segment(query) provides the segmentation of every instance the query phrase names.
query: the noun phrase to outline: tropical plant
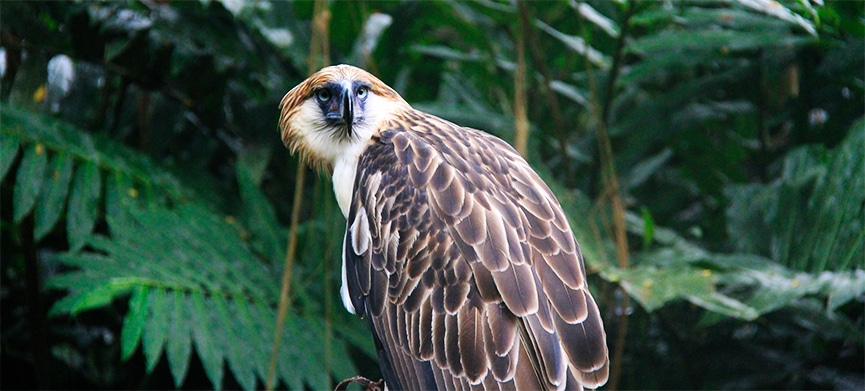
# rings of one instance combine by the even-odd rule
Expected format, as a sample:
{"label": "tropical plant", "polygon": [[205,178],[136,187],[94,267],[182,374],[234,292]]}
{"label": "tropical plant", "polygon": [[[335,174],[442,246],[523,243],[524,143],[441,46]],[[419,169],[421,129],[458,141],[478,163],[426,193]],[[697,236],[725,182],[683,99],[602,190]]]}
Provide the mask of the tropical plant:
{"label": "tropical plant", "polygon": [[0,217],[2,240],[2,388],[254,388],[332,389],[335,382],[356,374],[376,377],[375,355],[364,322],[343,311],[336,296],[343,222],[325,177],[310,175],[281,146],[276,130],[278,100],[320,62],[355,63],[378,75],[418,108],[514,141],[558,194],[579,240],[605,317],[613,367],[609,388],[864,388],[865,268],[865,76],[865,12],[858,2],[732,0],[665,2],[612,1],[498,2],[257,2],[1,2],[3,67],[0,94]]}

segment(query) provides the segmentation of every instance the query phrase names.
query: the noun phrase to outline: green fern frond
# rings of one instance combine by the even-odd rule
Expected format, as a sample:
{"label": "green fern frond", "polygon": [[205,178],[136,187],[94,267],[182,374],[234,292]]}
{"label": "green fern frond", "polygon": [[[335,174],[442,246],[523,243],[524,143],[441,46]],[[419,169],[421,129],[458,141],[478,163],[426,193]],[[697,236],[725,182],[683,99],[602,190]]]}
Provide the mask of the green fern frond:
{"label": "green fern frond", "polygon": [[[73,253],[62,256],[62,261],[77,270],[51,278],[49,287],[70,290],[70,295],[58,302],[51,312],[73,314],[107,304],[129,294],[129,311],[124,320],[121,343],[123,356],[128,358],[138,345],[142,345],[148,370],[152,370],[164,352],[176,385],[183,385],[193,348],[200,358],[208,377],[217,389],[221,387],[225,362],[244,389],[255,389],[257,379],[264,379],[275,326],[276,299],[279,295],[278,274],[264,266],[243,240],[236,226],[198,204],[184,204],[171,210],[154,204],[144,207],[128,202],[124,220],[108,216],[112,237],[94,236],[87,244],[99,253]],[[327,362],[320,349],[306,349],[302,347],[318,345],[324,338],[323,327],[315,318],[293,311],[287,320],[280,360],[280,375],[287,385],[322,389],[330,387],[331,375],[348,377],[355,371],[347,357],[345,344],[338,340],[332,342],[341,355],[337,355],[340,362]]]}
{"label": "green fern frond", "polygon": [[[96,224],[103,201],[102,194],[106,193],[105,203],[116,200],[115,193],[134,198],[155,191],[161,197],[177,201],[195,198],[195,193],[169,172],[155,164],[142,154],[112,140],[92,135],[71,126],[13,106],[0,105],[4,117],[0,131],[0,178],[5,179],[20,153],[21,159],[14,176],[13,205],[13,216],[15,223],[34,213],[34,237],[38,240],[50,232],[65,213],[67,236],[71,250],[80,250]],[[122,189],[106,190],[106,182],[123,185]],[[106,210],[114,207],[107,204]]]}

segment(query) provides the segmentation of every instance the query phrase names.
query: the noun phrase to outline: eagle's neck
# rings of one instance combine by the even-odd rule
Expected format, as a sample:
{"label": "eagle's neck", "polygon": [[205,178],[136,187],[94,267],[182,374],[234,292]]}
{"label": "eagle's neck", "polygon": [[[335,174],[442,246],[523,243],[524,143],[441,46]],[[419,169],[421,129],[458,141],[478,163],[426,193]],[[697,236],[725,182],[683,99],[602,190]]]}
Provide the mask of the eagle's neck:
{"label": "eagle's neck", "polygon": [[358,162],[360,156],[367,145],[365,141],[351,144],[347,151],[338,158],[334,165],[332,180],[335,195],[342,214],[347,218],[350,208]]}

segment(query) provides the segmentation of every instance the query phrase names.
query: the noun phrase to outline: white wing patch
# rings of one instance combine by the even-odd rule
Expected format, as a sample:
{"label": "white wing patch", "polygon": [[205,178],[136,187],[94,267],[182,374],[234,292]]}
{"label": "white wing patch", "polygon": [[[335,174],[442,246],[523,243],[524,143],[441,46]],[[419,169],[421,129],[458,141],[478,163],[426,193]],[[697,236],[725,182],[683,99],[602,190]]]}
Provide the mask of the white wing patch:
{"label": "white wing patch", "polygon": [[352,246],[354,253],[360,256],[364,255],[369,249],[371,239],[369,229],[369,225],[367,215],[365,208],[362,205],[357,212],[354,220],[349,228]]}
{"label": "white wing patch", "polygon": [[[346,253],[345,249],[345,245],[346,241],[343,240],[342,258],[341,273],[341,284],[340,295],[345,308],[348,312],[352,314],[357,314],[354,306],[352,303],[351,298],[349,293],[347,277],[347,268],[345,255]],[[348,235],[350,231],[346,231],[346,235]]]}

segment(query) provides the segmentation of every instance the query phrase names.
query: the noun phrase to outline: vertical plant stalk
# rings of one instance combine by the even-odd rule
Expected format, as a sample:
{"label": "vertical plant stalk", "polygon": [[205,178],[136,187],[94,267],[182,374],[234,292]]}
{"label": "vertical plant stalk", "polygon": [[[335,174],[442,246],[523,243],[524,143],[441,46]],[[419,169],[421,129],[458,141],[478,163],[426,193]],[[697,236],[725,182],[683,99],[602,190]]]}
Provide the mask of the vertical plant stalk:
{"label": "vertical plant stalk", "polygon": [[517,65],[514,74],[514,84],[515,88],[514,101],[514,118],[515,124],[514,147],[523,157],[527,158],[527,148],[529,128],[529,122],[527,117],[526,78],[525,45],[525,31],[531,27],[525,25],[526,18],[521,18],[517,32],[516,46]]}
{"label": "vertical plant stalk", "polygon": [[[622,199],[616,171],[614,157],[608,131],[609,119],[615,88],[615,84],[618,78],[627,37],[629,32],[630,19],[635,11],[635,0],[629,0],[624,16],[622,28],[617,39],[616,49],[603,97],[599,97],[596,83],[591,62],[585,57],[586,70],[589,88],[595,103],[591,106],[598,121],[596,133],[601,164],[601,174],[603,186],[601,200],[608,199],[612,208],[615,245],[618,263],[620,268],[627,269],[629,264],[629,253],[624,216],[624,205]],[[612,364],[608,389],[617,391],[621,375],[621,364],[627,332],[628,320],[629,295],[623,293],[619,321],[613,354],[611,359]],[[586,43],[590,42],[581,14],[578,13],[578,19],[583,30]]]}
{"label": "vertical plant stalk", "polygon": [[[297,235],[307,168],[301,162],[297,167],[296,179],[288,241],[281,287],[280,299],[275,327],[273,347],[269,363],[265,389],[271,391],[275,388],[276,381],[276,363],[278,358],[285,322],[285,318],[290,307],[290,287],[292,278],[293,266],[296,257],[297,241]],[[313,30],[311,35],[310,54],[308,58],[308,75],[313,73],[319,68],[320,63],[329,64],[328,29],[330,13],[327,7],[327,0],[316,0],[314,7],[313,22]]]}
{"label": "vertical plant stalk", "polygon": [[557,97],[551,86],[552,80],[549,70],[544,60],[540,45],[531,23],[531,16],[528,8],[523,0],[518,0],[517,4],[519,11],[520,21],[534,64],[544,80],[543,91],[549,107],[554,124],[554,130],[559,146],[563,169],[564,173],[565,185],[572,186],[575,182],[573,175],[570,156],[568,152],[567,135],[565,128],[565,122],[562,116]]}

